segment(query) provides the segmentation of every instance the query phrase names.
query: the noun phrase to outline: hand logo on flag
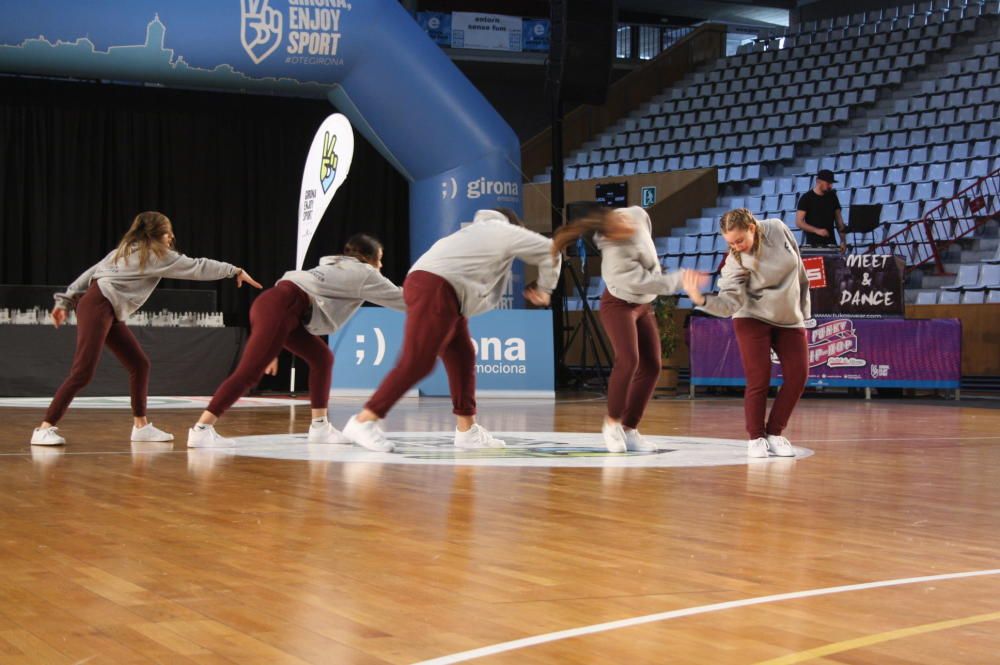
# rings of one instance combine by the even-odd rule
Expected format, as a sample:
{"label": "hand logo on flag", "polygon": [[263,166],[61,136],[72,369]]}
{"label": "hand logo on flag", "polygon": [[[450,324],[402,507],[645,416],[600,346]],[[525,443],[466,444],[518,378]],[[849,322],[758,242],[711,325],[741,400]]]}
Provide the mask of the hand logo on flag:
{"label": "hand logo on flag", "polygon": [[326,193],[335,180],[338,161],[338,157],[334,150],[338,136],[326,132],[324,135],[322,157],[320,167],[320,178],[323,192]]}
{"label": "hand logo on flag", "polygon": [[[349,121],[344,115],[336,113],[327,117],[314,134],[303,169],[298,211],[298,236],[296,246],[296,269],[302,270],[306,254],[317,227],[320,223],[332,199],[349,174],[354,154],[354,135]],[[317,176],[321,187],[317,186]]]}

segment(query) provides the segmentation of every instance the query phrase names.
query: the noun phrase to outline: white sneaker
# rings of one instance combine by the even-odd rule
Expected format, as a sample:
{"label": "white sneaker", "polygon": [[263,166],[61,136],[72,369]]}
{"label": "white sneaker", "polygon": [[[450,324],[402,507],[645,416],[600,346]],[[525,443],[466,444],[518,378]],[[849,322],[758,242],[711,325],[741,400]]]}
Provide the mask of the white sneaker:
{"label": "white sneaker", "polygon": [[223,437],[218,434],[212,425],[208,425],[203,430],[197,427],[193,427],[189,429],[187,445],[190,448],[231,448],[236,446],[235,441]]}
{"label": "white sneaker", "polygon": [[767,435],[766,439],[770,452],[781,457],[795,457],[795,450],[788,439],[779,435]]}
{"label": "white sneaker", "polygon": [[626,447],[628,451],[645,452],[654,452],[659,450],[657,445],[646,440],[638,431],[638,430],[624,430]]}
{"label": "white sneaker", "polygon": [[376,452],[392,452],[395,448],[394,444],[386,439],[384,433],[378,425],[378,421],[359,422],[353,415],[345,425],[342,433],[345,438],[354,443]]}
{"label": "white sneaker", "polygon": [[614,453],[623,453],[627,451],[627,446],[624,429],[620,424],[611,424],[605,419],[602,426],[602,433],[605,445],[608,451]]}
{"label": "white sneaker", "polygon": [[756,439],[749,440],[748,445],[748,456],[756,458],[764,458],[768,457],[768,442],[766,438],[761,437]]}
{"label": "white sneaker", "polygon": [[64,445],[66,442],[64,438],[57,433],[58,428],[53,426],[49,428],[35,428],[30,443],[32,445],[55,446]]}
{"label": "white sneaker", "polygon": [[454,445],[459,448],[467,449],[488,448],[506,448],[506,442],[496,438],[484,428],[477,424],[473,424],[469,430],[462,432],[456,429],[454,440]]}
{"label": "white sneaker", "polygon": [[140,429],[133,426],[130,440],[134,442],[165,442],[174,440],[174,435],[158,429],[151,424],[153,423],[149,423]]}
{"label": "white sneaker", "polygon": [[351,440],[340,431],[334,427],[328,422],[320,424],[312,423],[309,429],[307,442],[310,444],[350,444]]}

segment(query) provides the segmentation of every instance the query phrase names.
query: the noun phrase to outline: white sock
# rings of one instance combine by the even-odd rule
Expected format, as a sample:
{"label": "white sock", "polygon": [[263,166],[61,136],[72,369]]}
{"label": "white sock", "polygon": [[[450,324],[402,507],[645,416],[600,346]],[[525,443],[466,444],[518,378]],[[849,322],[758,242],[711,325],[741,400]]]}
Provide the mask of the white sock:
{"label": "white sock", "polygon": [[312,425],[317,426],[324,425],[328,423],[328,418],[325,416],[321,417],[312,419]]}
{"label": "white sock", "polygon": [[211,427],[212,427],[212,425],[199,423],[195,425],[195,429],[201,431],[205,430]]}

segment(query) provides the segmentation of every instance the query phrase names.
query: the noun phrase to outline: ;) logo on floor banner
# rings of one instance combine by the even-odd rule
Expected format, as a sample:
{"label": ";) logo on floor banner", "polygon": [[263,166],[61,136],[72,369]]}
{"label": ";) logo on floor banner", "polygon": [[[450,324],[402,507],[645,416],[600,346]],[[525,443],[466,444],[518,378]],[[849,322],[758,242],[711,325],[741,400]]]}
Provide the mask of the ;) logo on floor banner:
{"label": ";) logo on floor banner", "polygon": [[336,192],[346,179],[351,166],[354,152],[354,137],[351,124],[343,114],[332,114],[324,120],[314,136],[304,167],[298,213],[298,230],[296,250],[296,268],[301,271],[309,245],[317,227]]}
{"label": ";) logo on floor banner", "polygon": [[[376,367],[380,366],[383,362],[386,350],[386,346],[385,337],[380,328],[376,326],[371,329],[376,345],[376,349],[372,365]],[[367,359],[368,355],[365,350],[366,344],[366,334],[360,333],[355,335],[355,341],[358,346],[355,352],[356,361],[355,365],[360,365]]]}
{"label": ";) logo on floor banner", "polygon": [[[470,319],[470,336],[475,352],[477,386],[480,391],[515,394],[552,395],[554,390],[551,312],[546,310],[496,310]],[[334,391],[359,392],[372,392],[395,364],[404,341],[404,314],[383,308],[366,307],[359,310],[343,327],[330,337],[329,343],[336,359],[332,386]],[[421,395],[444,396],[449,394],[447,376],[439,361],[434,371],[417,386]]]}

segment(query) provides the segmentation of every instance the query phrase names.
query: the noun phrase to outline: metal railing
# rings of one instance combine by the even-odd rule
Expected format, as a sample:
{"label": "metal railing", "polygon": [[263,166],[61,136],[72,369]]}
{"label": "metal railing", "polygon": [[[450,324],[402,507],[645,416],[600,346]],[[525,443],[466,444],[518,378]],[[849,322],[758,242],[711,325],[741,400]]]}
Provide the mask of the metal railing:
{"label": "metal railing", "polygon": [[907,271],[932,263],[937,275],[947,275],[942,257],[951,245],[971,235],[987,222],[1000,216],[1000,169],[997,169],[930,210],[920,219],[909,223],[903,228],[884,237],[880,242],[874,243],[869,247],[869,252],[888,251],[904,258]]}

